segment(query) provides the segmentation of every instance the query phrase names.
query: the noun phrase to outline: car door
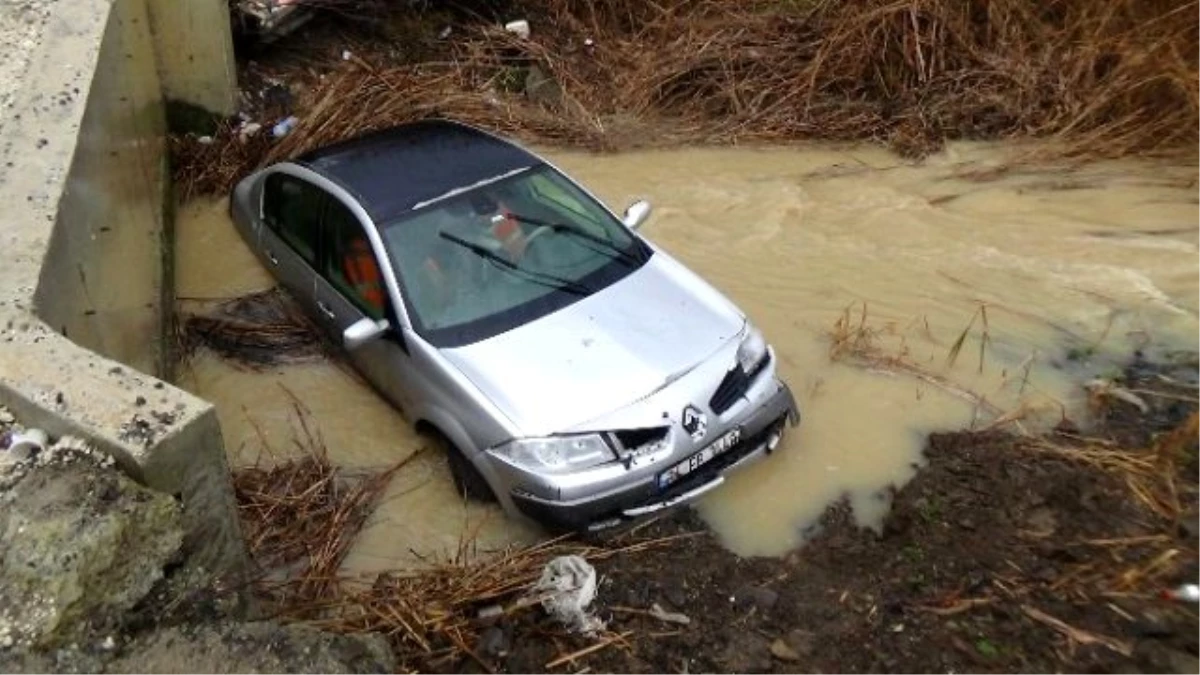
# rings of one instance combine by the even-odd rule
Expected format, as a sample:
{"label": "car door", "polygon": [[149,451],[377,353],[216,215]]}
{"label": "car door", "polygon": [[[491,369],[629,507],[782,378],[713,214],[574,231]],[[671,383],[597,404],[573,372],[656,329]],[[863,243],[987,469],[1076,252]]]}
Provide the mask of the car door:
{"label": "car door", "polygon": [[260,256],[278,280],[309,313],[316,315],[314,287],[321,240],[320,231],[321,213],[329,197],[325,191],[302,178],[277,171],[265,177],[263,192],[263,222],[258,241]]}
{"label": "car door", "polygon": [[[382,277],[379,253],[372,246],[361,221],[342,201],[332,196],[326,204],[322,226],[321,258],[318,273],[315,278],[315,301],[323,327],[335,344],[341,344],[344,329],[365,318],[389,320],[390,329],[383,337],[350,351],[346,354],[358,371],[394,404],[402,409],[409,409],[413,397],[412,385],[416,379],[410,375],[412,363],[387,286]],[[372,272],[378,273],[378,295],[356,283]]]}

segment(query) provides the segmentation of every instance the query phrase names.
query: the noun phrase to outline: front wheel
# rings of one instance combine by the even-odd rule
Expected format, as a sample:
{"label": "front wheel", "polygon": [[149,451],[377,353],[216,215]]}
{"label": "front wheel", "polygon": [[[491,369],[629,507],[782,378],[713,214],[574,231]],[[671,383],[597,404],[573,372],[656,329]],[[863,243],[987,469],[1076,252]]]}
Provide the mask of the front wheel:
{"label": "front wheel", "polygon": [[448,439],[439,433],[435,433],[433,439],[436,447],[444,452],[456,490],[461,495],[467,500],[483,502],[493,502],[497,501],[493,492],[483,477],[468,458]]}

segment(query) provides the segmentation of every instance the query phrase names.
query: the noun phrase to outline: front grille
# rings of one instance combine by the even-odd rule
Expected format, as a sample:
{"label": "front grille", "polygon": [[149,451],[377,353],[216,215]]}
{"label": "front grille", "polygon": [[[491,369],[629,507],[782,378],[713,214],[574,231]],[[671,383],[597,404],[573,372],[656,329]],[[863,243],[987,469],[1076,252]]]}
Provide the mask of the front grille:
{"label": "front grille", "polygon": [[750,379],[739,366],[735,365],[722,380],[709,402],[711,410],[719,415],[728,410],[749,389]]}
{"label": "front grille", "polygon": [[635,451],[644,446],[654,444],[663,440],[668,432],[668,427],[663,426],[650,428],[622,430],[613,433],[625,451]]}
{"label": "front grille", "polygon": [[735,364],[722,380],[709,402],[710,409],[715,413],[720,415],[727,411],[736,401],[744,395],[758,375],[765,370],[771,359],[770,353],[749,373],[744,372],[740,366]]}

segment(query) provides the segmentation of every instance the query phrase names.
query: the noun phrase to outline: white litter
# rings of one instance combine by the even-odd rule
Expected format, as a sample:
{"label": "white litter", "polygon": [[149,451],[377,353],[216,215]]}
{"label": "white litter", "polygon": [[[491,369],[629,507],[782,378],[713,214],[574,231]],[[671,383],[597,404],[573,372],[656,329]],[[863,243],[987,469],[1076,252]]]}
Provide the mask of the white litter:
{"label": "white litter", "polygon": [[1138,408],[1143,413],[1149,412],[1149,406],[1141,397],[1107,379],[1097,378],[1087,382],[1084,386],[1089,392],[1098,397],[1112,397],[1126,402]]}
{"label": "white litter", "polygon": [[353,56],[352,52],[349,50],[343,50],[341,57],[343,61],[349,61]]}
{"label": "white litter", "polygon": [[300,120],[294,116],[289,116],[275,125],[272,130],[272,135],[276,138],[282,138],[292,131]]}
{"label": "white litter", "polygon": [[262,129],[262,125],[256,122],[248,121],[241,126],[238,131],[239,138],[243,141],[256,135]]}
{"label": "white litter", "polygon": [[527,20],[522,19],[509,22],[505,24],[505,29],[509,32],[514,34],[523,39],[530,37],[530,26]]}
{"label": "white litter", "polygon": [[12,460],[17,461],[25,461],[33,458],[44,449],[48,442],[48,437],[45,431],[35,428],[31,428],[21,432],[15,433],[11,436],[8,451]]}
{"label": "white litter", "polygon": [[543,595],[541,602],[543,609],[570,630],[590,635],[604,628],[604,622],[589,613],[587,609],[596,596],[597,584],[595,569],[582,557],[573,555],[554,558],[544,568],[540,579],[531,589],[533,593]]}

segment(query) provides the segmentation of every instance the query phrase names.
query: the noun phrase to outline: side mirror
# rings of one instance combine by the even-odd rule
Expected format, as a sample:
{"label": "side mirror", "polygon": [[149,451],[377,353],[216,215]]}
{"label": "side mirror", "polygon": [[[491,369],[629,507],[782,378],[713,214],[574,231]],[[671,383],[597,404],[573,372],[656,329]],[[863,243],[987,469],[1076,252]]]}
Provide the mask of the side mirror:
{"label": "side mirror", "polygon": [[343,345],[348,350],[354,350],[384,335],[391,325],[387,320],[377,320],[365,317],[346,328],[343,332]]}
{"label": "side mirror", "polygon": [[623,219],[623,223],[629,228],[634,230],[638,229],[649,216],[652,210],[650,203],[644,200],[639,200],[630,205],[626,210]]}

